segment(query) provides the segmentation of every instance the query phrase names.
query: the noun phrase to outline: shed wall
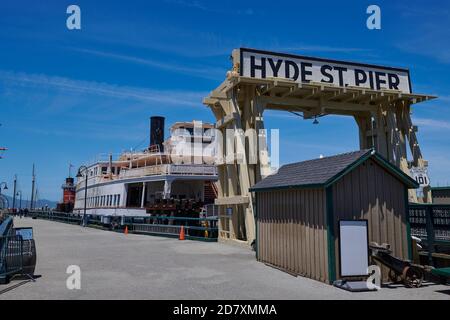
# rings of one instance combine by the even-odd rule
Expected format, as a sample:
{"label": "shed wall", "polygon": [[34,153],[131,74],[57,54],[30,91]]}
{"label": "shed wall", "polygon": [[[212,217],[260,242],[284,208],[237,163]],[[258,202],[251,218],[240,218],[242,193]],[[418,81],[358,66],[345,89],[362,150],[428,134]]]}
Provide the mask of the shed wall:
{"label": "shed wall", "polygon": [[[339,265],[338,228],[340,219],[368,219],[368,224],[369,242],[375,241],[380,244],[385,243],[389,243],[395,256],[406,259],[408,258],[407,232],[407,209],[405,195],[405,191],[406,187],[401,182],[372,160],[368,160],[337,181],[332,187],[333,199],[333,210],[335,234],[336,264],[336,274],[339,278]],[[382,267],[385,280],[387,273]]]}
{"label": "shed wall", "polygon": [[324,189],[284,189],[286,190],[262,191],[257,193],[257,256],[258,260],[276,266],[289,272],[312,278],[324,282],[328,282],[328,262],[326,216],[326,198]]}

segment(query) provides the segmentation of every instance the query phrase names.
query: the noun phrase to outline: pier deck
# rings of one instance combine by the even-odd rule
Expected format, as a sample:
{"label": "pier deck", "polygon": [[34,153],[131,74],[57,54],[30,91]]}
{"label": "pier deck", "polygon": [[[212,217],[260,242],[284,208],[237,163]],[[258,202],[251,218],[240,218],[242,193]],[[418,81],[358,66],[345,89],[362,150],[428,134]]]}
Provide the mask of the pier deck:
{"label": "pier deck", "polygon": [[[33,226],[38,255],[36,273],[42,276],[34,283],[26,283],[0,295],[0,300],[5,299],[450,299],[450,286],[431,284],[426,283],[424,287],[417,289],[407,289],[401,286],[383,289],[377,292],[359,293],[350,293],[316,281],[301,277],[295,277],[255,261],[254,253],[246,249],[218,243],[208,243],[130,234],[123,234],[49,221],[16,218],[15,227]],[[66,289],[66,268],[70,265],[78,265],[81,269],[81,290]],[[21,280],[14,280],[8,286],[14,285]],[[0,290],[4,290],[7,286],[0,286]]]}

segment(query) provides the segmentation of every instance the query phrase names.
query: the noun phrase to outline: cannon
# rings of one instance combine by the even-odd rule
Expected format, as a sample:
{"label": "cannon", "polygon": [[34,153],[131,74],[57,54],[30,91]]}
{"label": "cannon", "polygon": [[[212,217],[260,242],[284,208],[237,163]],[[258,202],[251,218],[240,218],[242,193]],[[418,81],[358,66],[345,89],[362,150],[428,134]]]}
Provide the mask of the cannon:
{"label": "cannon", "polygon": [[406,287],[413,288],[419,288],[422,284],[425,273],[431,271],[425,266],[419,265],[411,263],[410,261],[401,259],[392,255],[389,244],[378,245],[377,243],[372,242],[369,246],[371,253],[372,260],[381,264],[389,268],[389,279],[394,283],[403,283]]}

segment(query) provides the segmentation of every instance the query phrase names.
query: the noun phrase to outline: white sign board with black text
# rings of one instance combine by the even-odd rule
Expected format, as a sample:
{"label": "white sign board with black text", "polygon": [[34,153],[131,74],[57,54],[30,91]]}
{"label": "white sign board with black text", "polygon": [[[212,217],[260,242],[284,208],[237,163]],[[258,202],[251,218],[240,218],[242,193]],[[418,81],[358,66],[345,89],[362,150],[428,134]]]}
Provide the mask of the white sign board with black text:
{"label": "white sign board with black text", "polygon": [[240,48],[240,75],[259,79],[275,77],[292,79],[297,82],[302,83],[316,82],[343,87],[351,86],[377,90],[396,90],[405,93],[411,93],[411,88],[409,70],[400,68],[373,65],[317,58],[270,52],[252,49]]}
{"label": "white sign board with black text", "polygon": [[421,187],[426,187],[430,185],[430,181],[428,176],[428,172],[426,168],[420,167],[412,167],[410,170],[412,176],[420,186]]}
{"label": "white sign board with black text", "polygon": [[339,220],[339,241],[340,263],[340,274],[342,277],[351,276],[363,276],[368,275],[368,262],[369,258],[368,245],[368,220]]}

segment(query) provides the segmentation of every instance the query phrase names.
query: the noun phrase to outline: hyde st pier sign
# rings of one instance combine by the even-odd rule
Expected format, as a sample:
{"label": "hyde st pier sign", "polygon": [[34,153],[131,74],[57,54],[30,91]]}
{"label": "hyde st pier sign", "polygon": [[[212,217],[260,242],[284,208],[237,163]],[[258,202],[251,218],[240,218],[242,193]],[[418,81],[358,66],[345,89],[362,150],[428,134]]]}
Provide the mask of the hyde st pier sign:
{"label": "hyde st pier sign", "polygon": [[409,70],[407,69],[366,64],[309,57],[244,48],[239,48],[240,76],[260,79],[271,78],[284,78],[293,80],[299,83],[320,83],[342,87],[356,87],[377,90],[393,90],[405,93],[412,93]]}

